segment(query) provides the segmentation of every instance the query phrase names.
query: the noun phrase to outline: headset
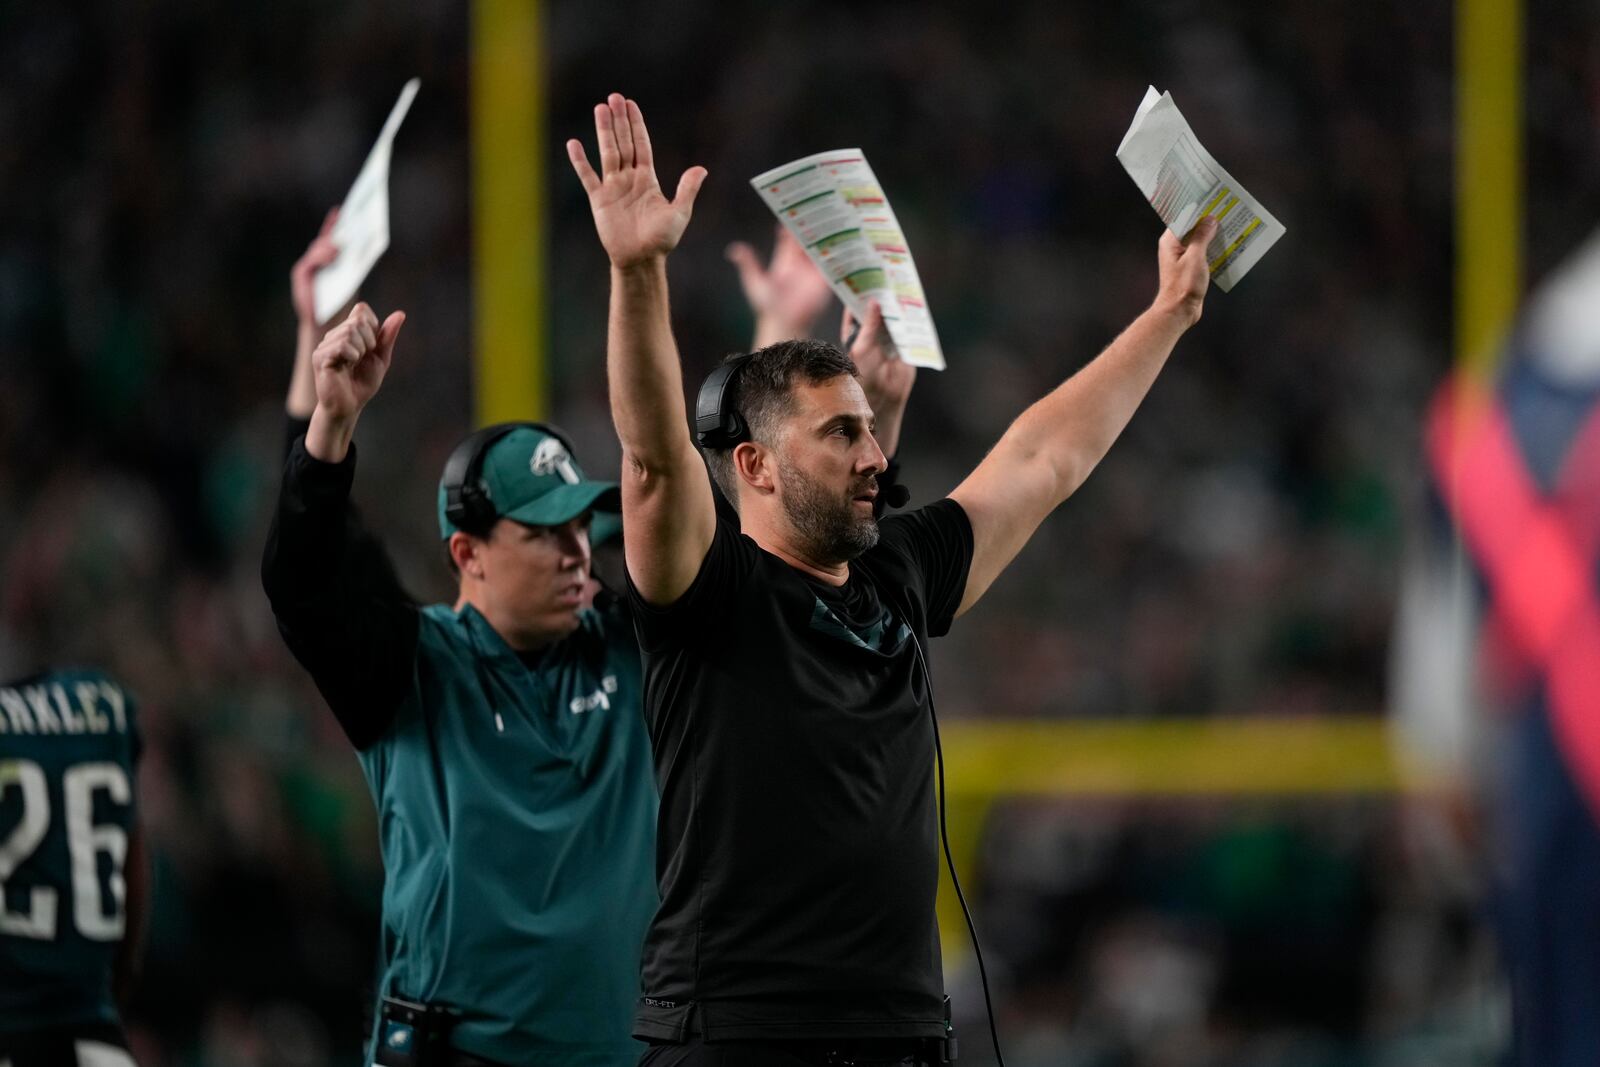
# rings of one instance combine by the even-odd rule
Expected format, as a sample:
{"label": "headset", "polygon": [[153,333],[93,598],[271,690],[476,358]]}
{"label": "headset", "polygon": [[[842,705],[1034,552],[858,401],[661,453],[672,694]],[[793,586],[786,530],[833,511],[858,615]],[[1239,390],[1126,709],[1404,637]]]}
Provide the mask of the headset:
{"label": "headset", "polygon": [[575,455],[570,440],[561,430],[548,424],[532,421],[511,421],[491,425],[473,432],[457,445],[447,460],[441,482],[446,494],[445,516],[458,530],[480,534],[490,529],[500,516],[482,483],[481,475],[483,459],[492,445],[516,429],[526,428],[541,432],[557,440],[570,455]]}
{"label": "headset", "polygon": [[708,449],[729,449],[744,441],[751,440],[748,425],[736,409],[732,395],[733,387],[737,374],[752,358],[752,353],[732,357],[717,366],[703,381],[697,396],[695,420],[695,437],[700,447]]}

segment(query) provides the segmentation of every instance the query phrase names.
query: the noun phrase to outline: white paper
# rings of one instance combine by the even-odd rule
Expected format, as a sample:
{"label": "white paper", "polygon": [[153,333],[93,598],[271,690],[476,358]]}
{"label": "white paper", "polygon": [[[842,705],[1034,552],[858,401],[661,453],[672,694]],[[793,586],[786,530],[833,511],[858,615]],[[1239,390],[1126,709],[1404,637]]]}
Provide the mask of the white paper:
{"label": "white paper", "polygon": [[1221,225],[1207,249],[1212,279],[1224,291],[1230,290],[1286,231],[1283,225],[1265,209],[1204,149],[1168,94],[1149,87],[1115,155],[1168,227],[1183,238],[1204,215],[1216,215]]}
{"label": "white paper", "polygon": [[943,370],[946,365],[923,289],[903,231],[875,175],[859,149],[844,149],[808,156],[759,175],[750,182],[778,219],[797,238],[840,298],[859,320],[865,317],[868,300],[877,299],[899,357],[916,366]]}
{"label": "white paper", "polygon": [[315,315],[319,324],[324,323],[354,297],[373,266],[388,247],[390,238],[388,180],[393,141],[420,87],[420,79],[413,78],[405,84],[375,144],[341,205],[339,217],[330,236],[339,251],[338,257],[314,276]]}

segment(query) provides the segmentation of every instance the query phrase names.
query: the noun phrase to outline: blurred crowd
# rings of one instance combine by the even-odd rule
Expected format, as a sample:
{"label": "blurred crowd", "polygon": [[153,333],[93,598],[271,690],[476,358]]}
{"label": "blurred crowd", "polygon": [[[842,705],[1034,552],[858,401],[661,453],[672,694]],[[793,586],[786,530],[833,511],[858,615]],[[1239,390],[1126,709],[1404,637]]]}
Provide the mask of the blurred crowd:
{"label": "blurred crowd", "polygon": [[[545,5],[551,418],[571,431],[589,471],[616,465],[603,388],[606,267],[560,142],[588,134],[589,104],[616,88],[641,100],[667,186],[694,162],[712,174],[672,273],[675,320],[689,378],[748,342],[751,322],[723,246],[767,237],[772,221],[746,183],[758,171],[827,147],[860,146],[881,177],[911,240],[951,368],[919,377],[900,454],[915,503],[953,487],[1020,408],[1095,354],[1154,292],[1157,221],[1112,155],[1148,81],[1171,92],[1209,149],[1288,226],[1288,235],[1232,294],[1216,293],[1121,443],[934,658],[946,717],[1378,714],[1400,543],[1419,490],[1418,412],[1450,360],[1452,117],[1449,4],[1201,3],[817,6],[673,0],[650,6]],[[362,424],[357,497],[419,599],[450,596],[433,523],[433,490],[447,450],[470,427],[469,26],[453,2],[213,5],[151,0],[86,6],[0,5],[0,519],[0,676],[67,662],[105,666],[137,692],[147,744],[141,799],[157,852],[156,916],[134,1027],[142,1063],[245,1066],[353,1061],[372,972],[380,870],[370,800],[340,733],[280,642],[256,575],[283,447],[282,399],[294,345],[286,272],[353,176],[404,79],[424,85],[395,149],[393,243],[364,292],[376,309],[410,314],[390,384]],[[1011,804],[989,819],[978,898],[1015,1065],[1473,1063],[1501,1039],[1470,861],[1421,862],[1391,803],[1373,799],[1293,807]],[[1565,221],[1594,205],[1599,60],[1569,13],[1530,22],[1530,269],[1565,252]],[[985,1062],[977,993],[962,976],[963,1061]]]}

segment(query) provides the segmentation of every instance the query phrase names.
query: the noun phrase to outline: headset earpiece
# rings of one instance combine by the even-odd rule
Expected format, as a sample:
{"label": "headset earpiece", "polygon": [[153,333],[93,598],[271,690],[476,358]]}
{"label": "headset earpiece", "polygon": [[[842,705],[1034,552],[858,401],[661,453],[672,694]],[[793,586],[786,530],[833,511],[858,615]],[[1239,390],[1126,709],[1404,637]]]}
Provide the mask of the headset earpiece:
{"label": "headset earpiece", "polygon": [[738,373],[752,356],[745,354],[728,360],[717,366],[702,383],[697,396],[695,420],[695,434],[697,443],[704,449],[728,449],[750,438],[749,429],[734,406],[733,387]]}

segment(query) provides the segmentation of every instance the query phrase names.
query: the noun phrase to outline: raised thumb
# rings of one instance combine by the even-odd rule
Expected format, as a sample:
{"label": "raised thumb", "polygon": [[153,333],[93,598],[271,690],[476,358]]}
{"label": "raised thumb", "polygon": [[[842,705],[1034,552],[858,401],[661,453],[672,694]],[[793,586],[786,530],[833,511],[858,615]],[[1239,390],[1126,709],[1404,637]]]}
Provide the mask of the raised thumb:
{"label": "raised thumb", "polygon": [[688,168],[680,178],[673,203],[675,207],[691,212],[694,202],[708,174],[706,168],[699,166]]}
{"label": "raised thumb", "polygon": [[397,338],[406,319],[406,313],[402,311],[395,311],[387,317],[380,328],[378,338],[378,356],[385,365],[391,360]]}

